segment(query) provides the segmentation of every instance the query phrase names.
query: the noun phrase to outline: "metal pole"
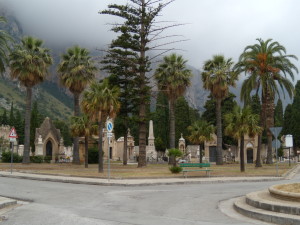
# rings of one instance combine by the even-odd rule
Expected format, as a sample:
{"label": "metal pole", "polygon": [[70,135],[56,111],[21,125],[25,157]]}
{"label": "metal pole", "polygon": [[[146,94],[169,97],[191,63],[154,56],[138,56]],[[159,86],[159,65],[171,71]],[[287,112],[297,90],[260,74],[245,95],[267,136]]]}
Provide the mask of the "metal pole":
{"label": "metal pole", "polygon": [[201,163],[201,146],[199,144],[199,163]]}
{"label": "metal pole", "polygon": [[110,137],[108,137],[108,181],[110,181]]}
{"label": "metal pole", "polygon": [[290,146],[289,148],[289,166],[291,166],[291,162],[290,153]]}
{"label": "metal pole", "polygon": [[278,169],[278,156],[277,143],[277,139],[275,139],[275,143],[276,157],[276,176],[278,177],[279,176]]}
{"label": "metal pole", "polygon": [[10,142],[11,146],[11,173],[12,175],[12,171],[13,159],[13,142]]}

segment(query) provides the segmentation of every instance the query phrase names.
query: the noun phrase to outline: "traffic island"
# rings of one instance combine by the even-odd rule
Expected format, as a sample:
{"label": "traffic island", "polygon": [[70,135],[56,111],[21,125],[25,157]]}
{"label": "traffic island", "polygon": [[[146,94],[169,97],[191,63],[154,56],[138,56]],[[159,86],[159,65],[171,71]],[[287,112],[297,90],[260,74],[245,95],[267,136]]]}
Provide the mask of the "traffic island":
{"label": "traffic island", "polygon": [[295,193],[283,190],[288,190],[291,186],[295,187],[295,184],[288,184],[283,187],[280,185],[271,186],[268,190],[266,190],[255,192],[250,193],[243,197],[237,198],[239,199],[235,201],[234,206],[235,210],[240,213],[251,218],[260,220],[271,223],[286,225],[296,225],[300,224],[300,210],[299,193]]}

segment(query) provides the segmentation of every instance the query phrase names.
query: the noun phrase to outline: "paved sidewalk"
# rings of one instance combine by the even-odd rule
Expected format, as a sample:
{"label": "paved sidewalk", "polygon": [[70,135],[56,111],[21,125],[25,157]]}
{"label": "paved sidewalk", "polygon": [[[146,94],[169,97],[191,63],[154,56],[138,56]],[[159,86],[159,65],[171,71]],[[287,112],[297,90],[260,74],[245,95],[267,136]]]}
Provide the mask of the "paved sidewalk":
{"label": "paved sidewalk", "polygon": [[160,185],[183,184],[190,184],[213,183],[238,182],[254,182],[273,181],[285,179],[284,177],[212,177],[190,178],[168,178],[146,179],[113,179],[95,178],[77,177],[67,176],[53,175],[35,174],[16,172],[11,173],[6,171],[0,171],[0,176],[5,177],[27,179],[34,180],[47,181],[68,183],[81,184],[95,185],[116,186],[137,186]]}

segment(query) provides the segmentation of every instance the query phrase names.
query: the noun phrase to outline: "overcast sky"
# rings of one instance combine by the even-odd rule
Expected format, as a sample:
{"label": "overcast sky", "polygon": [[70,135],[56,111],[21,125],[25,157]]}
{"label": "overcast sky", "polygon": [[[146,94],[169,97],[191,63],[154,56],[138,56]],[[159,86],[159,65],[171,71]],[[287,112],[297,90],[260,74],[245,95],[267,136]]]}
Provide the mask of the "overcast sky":
{"label": "overcast sky", "polygon": [[[170,33],[183,35],[188,41],[175,46],[186,51],[178,52],[188,59],[190,64],[198,69],[202,67],[204,61],[210,58],[215,54],[223,54],[227,57],[231,57],[236,61],[245,46],[256,43],[256,38],[261,38],[265,39],[270,38],[277,41],[286,47],[287,53],[300,56],[300,33],[299,24],[300,16],[299,12],[300,8],[300,0],[177,0],[163,10],[163,20],[171,20],[180,23],[187,23],[187,25],[170,30]],[[25,34],[32,35],[45,40],[49,44],[59,44],[64,45],[65,43],[78,44],[91,48],[102,48],[109,43],[114,34],[110,32],[110,28],[107,24],[115,21],[115,17],[104,15],[99,15],[98,11],[106,8],[107,4],[112,3],[126,3],[126,0],[0,0],[0,3],[7,5],[13,10],[23,27]],[[298,66],[300,62],[295,62]]]}

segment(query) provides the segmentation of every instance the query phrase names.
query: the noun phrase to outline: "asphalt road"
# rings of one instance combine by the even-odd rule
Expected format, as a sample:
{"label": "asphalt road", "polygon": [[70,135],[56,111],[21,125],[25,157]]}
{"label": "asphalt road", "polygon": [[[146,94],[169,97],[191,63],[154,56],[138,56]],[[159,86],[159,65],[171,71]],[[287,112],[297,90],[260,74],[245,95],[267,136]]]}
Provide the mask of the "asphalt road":
{"label": "asphalt road", "polygon": [[[264,182],[223,183],[207,184],[179,185],[146,186],[132,187],[86,185],[38,181],[0,177],[0,196],[4,196],[13,198],[24,199],[32,201],[6,213],[7,220],[0,223],[4,225],[53,225],[57,224],[74,225],[100,225],[105,224],[110,225],[123,224],[188,225],[194,224],[209,225],[214,225],[239,224],[243,225],[252,224],[250,220],[239,220],[229,217],[221,212],[218,206],[220,201],[243,195],[250,192],[264,189],[273,184],[291,182],[293,181]],[[293,180],[299,180],[299,174]]]}

